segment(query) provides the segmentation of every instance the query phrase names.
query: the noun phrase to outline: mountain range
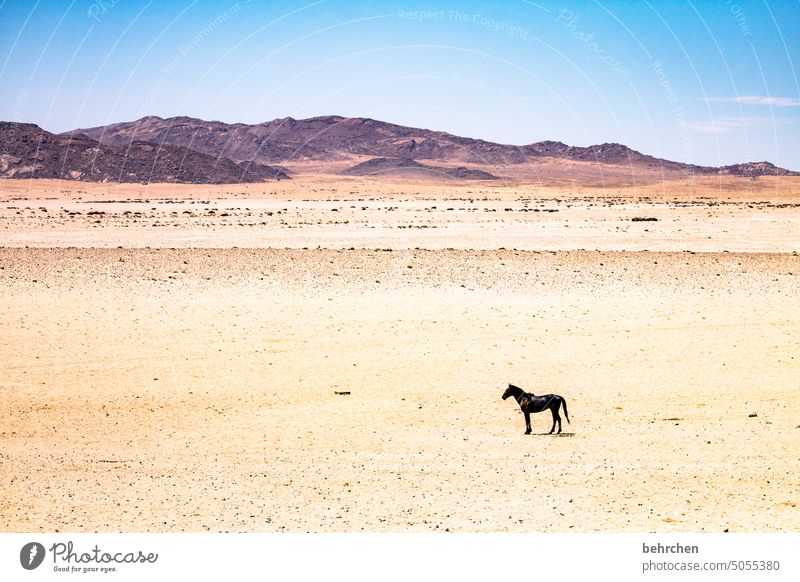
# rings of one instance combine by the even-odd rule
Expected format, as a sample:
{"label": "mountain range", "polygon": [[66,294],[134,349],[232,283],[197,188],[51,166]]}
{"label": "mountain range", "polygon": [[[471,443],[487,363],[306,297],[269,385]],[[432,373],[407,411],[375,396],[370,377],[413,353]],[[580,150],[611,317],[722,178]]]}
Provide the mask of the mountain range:
{"label": "mountain range", "polygon": [[92,181],[218,183],[251,182],[288,178],[292,173],[319,173],[382,177],[400,177],[463,181],[523,178],[555,183],[630,182],[678,178],[694,175],[728,175],[754,178],[770,175],[800,175],[765,162],[752,162],[720,167],[686,164],[653,157],[614,142],[581,148],[554,141],[543,141],[520,146],[501,144],[431,130],[408,127],[371,119],[328,116],[299,120],[289,117],[258,124],[226,123],[186,117],[163,118],[150,116],[135,121],[80,129],[56,135],[31,124],[0,122],[0,136],[3,146],[0,156],[0,177],[27,178],[56,178]]}
{"label": "mountain range", "polygon": [[124,145],[116,146],[105,144],[79,133],[58,135],[48,132],[33,124],[0,122],[0,178],[49,178],[98,182],[121,182],[223,183],[260,182],[267,180],[289,178],[284,170],[257,163],[238,162],[205,153],[177,144],[157,144],[135,139]]}

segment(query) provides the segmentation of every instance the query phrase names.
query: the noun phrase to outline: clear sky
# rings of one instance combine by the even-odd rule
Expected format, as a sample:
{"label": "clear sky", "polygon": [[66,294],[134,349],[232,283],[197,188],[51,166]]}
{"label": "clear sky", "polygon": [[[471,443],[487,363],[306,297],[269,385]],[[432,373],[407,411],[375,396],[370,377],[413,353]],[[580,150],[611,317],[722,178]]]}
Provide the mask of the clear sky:
{"label": "clear sky", "polygon": [[119,0],[0,0],[0,120],[32,122],[54,132],[136,119],[145,115],[182,115],[232,122],[255,123],[288,116],[299,118],[327,115],[361,116],[517,145],[550,139],[581,146],[619,141],[642,152],[678,161],[712,165],[765,160],[800,171],[800,0],[773,2],[741,0],[685,1],[435,1],[364,2],[333,0],[309,2],[208,1],[180,2]]}

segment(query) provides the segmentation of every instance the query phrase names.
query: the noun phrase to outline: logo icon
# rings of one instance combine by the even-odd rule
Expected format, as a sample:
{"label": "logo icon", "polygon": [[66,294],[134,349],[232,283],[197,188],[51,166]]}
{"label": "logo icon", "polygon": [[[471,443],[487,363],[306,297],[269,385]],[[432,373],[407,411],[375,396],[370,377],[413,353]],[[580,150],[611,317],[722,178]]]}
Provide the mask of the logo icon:
{"label": "logo icon", "polygon": [[45,549],[43,545],[37,542],[30,542],[23,546],[20,552],[20,562],[23,568],[27,570],[33,570],[40,566],[45,557]]}

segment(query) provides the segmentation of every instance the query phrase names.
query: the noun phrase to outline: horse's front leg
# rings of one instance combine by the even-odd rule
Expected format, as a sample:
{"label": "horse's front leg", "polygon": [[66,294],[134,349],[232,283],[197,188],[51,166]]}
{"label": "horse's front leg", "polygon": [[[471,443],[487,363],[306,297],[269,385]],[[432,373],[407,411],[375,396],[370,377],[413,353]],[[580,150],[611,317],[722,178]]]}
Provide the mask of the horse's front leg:
{"label": "horse's front leg", "polygon": [[525,433],[526,435],[531,433],[530,417],[530,413],[524,410],[524,414],[526,426],[526,431]]}

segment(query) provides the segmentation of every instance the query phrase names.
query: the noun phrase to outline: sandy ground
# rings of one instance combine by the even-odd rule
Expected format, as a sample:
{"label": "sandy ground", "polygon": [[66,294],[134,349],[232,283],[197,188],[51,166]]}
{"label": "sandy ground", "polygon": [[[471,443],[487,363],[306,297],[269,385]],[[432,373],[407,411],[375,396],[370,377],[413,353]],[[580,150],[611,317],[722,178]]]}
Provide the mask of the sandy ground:
{"label": "sandy ground", "polygon": [[[405,238],[380,237],[381,248],[325,249],[320,231],[295,229],[298,249],[162,248],[181,229],[203,238],[202,220],[118,240],[138,201],[89,221],[86,216],[41,218],[40,205],[84,204],[40,194],[43,204],[6,198],[1,206],[0,290],[0,526],[3,531],[724,531],[799,531],[797,467],[800,457],[800,262],[797,252],[797,209],[784,199],[703,208],[702,212],[741,212],[730,220],[771,253],[703,252],[707,240],[729,240],[713,220],[650,252],[511,250],[440,249],[408,231]],[[552,420],[543,414],[533,416],[534,435],[526,436],[518,406],[499,397],[509,381],[536,393],[558,392],[567,399],[571,422],[560,437],[546,436]],[[672,217],[686,228],[690,219],[670,213],[697,209],[631,200],[618,202],[660,220],[627,225],[660,230]],[[532,218],[572,211],[565,199],[555,204],[560,213],[521,212],[523,233],[539,225]],[[483,239],[478,222],[464,225],[464,236]],[[324,200],[305,212],[331,213]],[[31,245],[57,248],[24,248],[22,233],[32,233]],[[664,231],[655,230],[654,244],[668,239]],[[77,245],[82,232],[101,233]],[[375,210],[369,222],[391,214]],[[614,236],[598,236],[600,249]],[[416,197],[391,196],[416,205]]]}
{"label": "sandy ground", "polygon": [[[264,185],[184,186],[166,185],[144,186],[15,181],[0,181],[0,239],[5,247],[65,247],[293,248],[494,249],[542,250],[791,252],[800,251],[800,178],[784,178],[782,182],[738,180],[721,189],[709,178],[704,186],[679,184],[644,191],[587,189],[579,192],[523,186],[491,187],[481,184],[456,188],[420,184],[390,185],[338,178],[327,182],[309,181],[277,182]],[[785,182],[786,190],[774,189]]]}

